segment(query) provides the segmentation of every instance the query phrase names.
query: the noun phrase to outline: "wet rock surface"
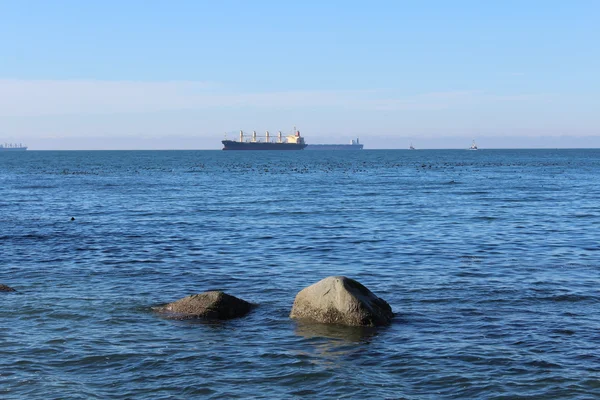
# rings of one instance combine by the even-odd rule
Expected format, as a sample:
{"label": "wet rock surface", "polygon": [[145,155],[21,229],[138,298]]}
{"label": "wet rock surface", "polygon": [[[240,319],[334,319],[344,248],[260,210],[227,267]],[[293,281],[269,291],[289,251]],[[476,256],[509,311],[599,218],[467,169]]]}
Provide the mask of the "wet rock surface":
{"label": "wet rock surface", "polygon": [[311,321],[328,324],[339,324],[353,326],[377,326],[390,324],[393,317],[392,309],[386,301],[376,296],[367,288],[355,280],[342,276],[333,276],[324,279],[304,289],[297,294],[290,316],[291,318]]}
{"label": "wet rock surface", "polygon": [[234,296],[229,295],[221,291],[209,291],[203,293],[192,295],[161,307],[157,307],[153,310],[162,314],[167,318],[180,320],[195,319],[216,319],[223,320],[241,317],[247,314],[252,309],[253,304],[245,301]]}
{"label": "wet rock surface", "polygon": [[2,284],[0,284],[0,292],[15,292],[16,290],[6,285]]}

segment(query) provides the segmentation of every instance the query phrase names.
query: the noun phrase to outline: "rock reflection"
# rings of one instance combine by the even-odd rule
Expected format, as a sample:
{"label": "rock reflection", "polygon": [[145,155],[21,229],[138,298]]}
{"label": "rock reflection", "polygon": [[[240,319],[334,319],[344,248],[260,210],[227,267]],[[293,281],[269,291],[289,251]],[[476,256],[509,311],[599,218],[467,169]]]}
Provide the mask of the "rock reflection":
{"label": "rock reflection", "polygon": [[372,337],[376,336],[378,332],[378,328],[372,327],[362,327],[327,324],[314,323],[298,321],[296,327],[295,333],[299,336],[309,339],[314,338],[324,338],[337,339],[346,342],[358,343],[359,342],[369,342]]}
{"label": "rock reflection", "polygon": [[[336,366],[343,359],[361,351],[362,346],[358,345],[369,343],[372,338],[378,334],[378,328],[372,327],[360,327],[337,325],[313,323],[308,322],[298,321],[296,327],[295,334],[303,338],[308,339],[301,353],[303,355],[310,356],[314,362],[318,364]],[[314,359],[315,354],[319,357]]]}

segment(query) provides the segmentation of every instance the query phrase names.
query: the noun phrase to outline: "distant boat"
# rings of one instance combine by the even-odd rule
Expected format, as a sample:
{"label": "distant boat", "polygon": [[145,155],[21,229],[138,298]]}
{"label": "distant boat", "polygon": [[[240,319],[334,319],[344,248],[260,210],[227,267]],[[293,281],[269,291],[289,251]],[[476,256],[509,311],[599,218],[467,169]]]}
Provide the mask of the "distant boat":
{"label": "distant boat", "polygon": [[22,144],[14,144],[7,143],[3,144],[0,144],[0,152],[5,151],[23,151],[27,150],[27,146],[23,146]]}
{"label": "distant boat", "polygon": [[410,150],[416,150],[413,146],[411,142],[409,149]]}
{"label": "distant boat", "polygon": [[267,130],[265,137],[258,137],[255,130],[253,131],[252,138],[247,140],[244,139],[244,132],[240,131],[239,141],[229,140],[223,140],[222,143],[224,145],[223,150],[303,150],[307,145],[304,140],[299,131],[294,126],[294,130],[293,134],[289,135],[284,139],[280,130],[276,140],[272,140]]}
{"label": "distant boat", "polygon": [[473,140],[472,144],[468,150],[478,150],[478,148],[474,140]]}
{"label": "distant boat", "polygon": [[355,140],[351,140],[350,144],[309,144],[306,148],[306,150],[362,150],[364,145],[359,142],[359,137]]}

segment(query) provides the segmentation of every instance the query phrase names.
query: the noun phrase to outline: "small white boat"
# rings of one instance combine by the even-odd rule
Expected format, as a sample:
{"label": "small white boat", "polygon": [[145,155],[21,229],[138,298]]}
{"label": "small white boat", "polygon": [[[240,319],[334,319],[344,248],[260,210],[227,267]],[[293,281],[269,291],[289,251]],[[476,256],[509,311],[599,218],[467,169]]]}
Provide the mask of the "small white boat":
{"label": "small white boat", "polygon": [[410,150],[415,150],[415,149],[412,144],[411,142],[409,149]]}
{"label": "small white boat", "polygon": [[478,150],[478,148],[474,140],[473,140],[472,144],[468,150]]}

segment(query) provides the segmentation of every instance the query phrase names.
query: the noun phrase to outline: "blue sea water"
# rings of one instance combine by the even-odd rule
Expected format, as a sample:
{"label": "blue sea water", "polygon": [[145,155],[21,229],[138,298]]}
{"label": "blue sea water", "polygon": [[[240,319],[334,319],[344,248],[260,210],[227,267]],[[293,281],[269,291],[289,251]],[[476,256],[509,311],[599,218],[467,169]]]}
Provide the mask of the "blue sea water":
{"label": "blue sea water", "polygon": [[[0,282],[18,291],[0,294],[0,399],[44,398],[225,398],[588,399],[600,396],[600,150],[364,151],[350,152],[85,151],[0,154]],[[391,326],[375,330],[300,323],[287,318],[297,291],[330,275],[344,275],[358,280],[391,305],[396,315]],[[259,305],[245,318],[224,322],[167,320],[152,312],[152,307],[211,289],[219,289]]]}

